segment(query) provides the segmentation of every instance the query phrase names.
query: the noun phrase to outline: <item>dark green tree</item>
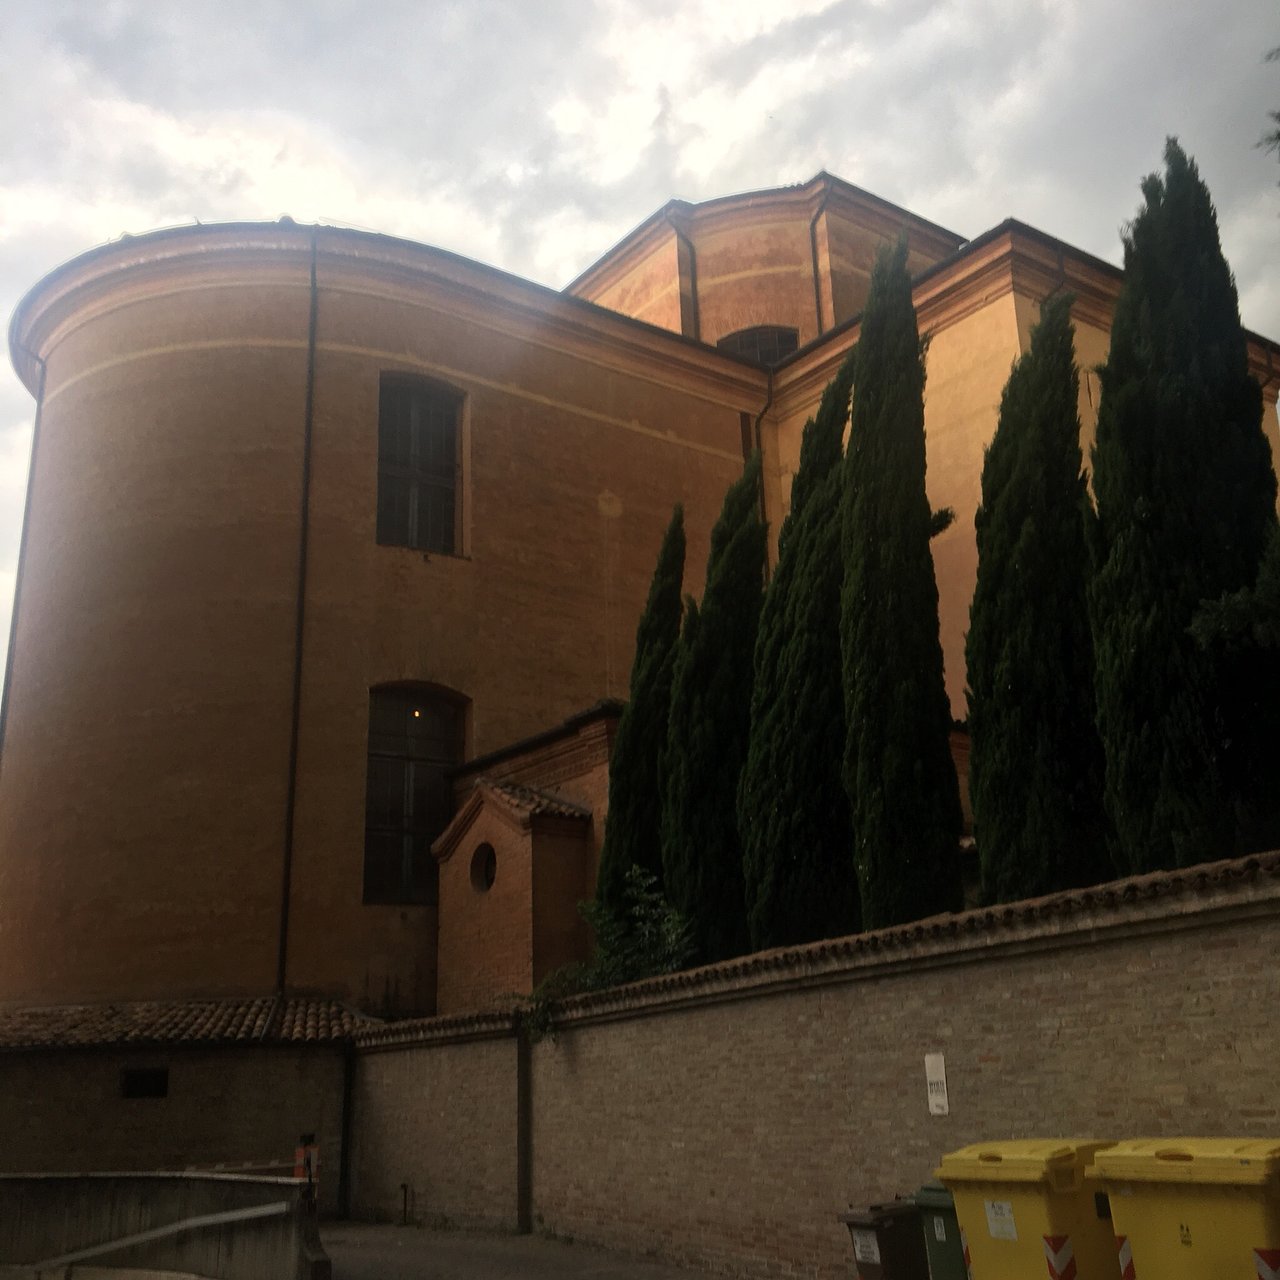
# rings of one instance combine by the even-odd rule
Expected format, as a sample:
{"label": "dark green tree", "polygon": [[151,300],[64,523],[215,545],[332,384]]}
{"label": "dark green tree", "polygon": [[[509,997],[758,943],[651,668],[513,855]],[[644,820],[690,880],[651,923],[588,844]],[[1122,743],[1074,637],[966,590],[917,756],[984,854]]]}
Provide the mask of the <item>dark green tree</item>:
{"label": "dark green tree", "polygon": [[982,895],[986,902],[1010,901],[1106,880],[1109,870],[1102,799],[1102,752],[1094,721],[1093,652],[1087,612],[1088,561],[1085,537],[1086,487],[1079,441],[1078,372],[1074,358],[1069,296],[1060,294],[1045,303],[1028,352],[1016,362],[1002,397],[997,429],[983,462],[981,503],[975,516],[978,564],[966,649],[971,746],[969,784],[982,877]]}
{"label": "dark green tree", "polygon": [[662,870],[660,816],[659,758],[666,742],[673,670],[682,614],[682,585],[686,545],[682,507],[676,507],[665,535],[643,613],[638,623],[628,702],[619,721],[610,765],[608,814],[597,879],[596,902],[601,911],[621,911],[629,868],[637,865],[650,875],[660,890]]}
{"label": "dark green tree", "polygon": [[957,780],[949,748],[951,714],[944,684],[938,617],[938,597],[929,542],[933,521],[925,490],[924,361],[913,304],[905,240],[877,257],[856,351],[850,439],[844,467],[842,540],[844,569],[841,614],[843,685],[847,722],[844,777],[851,808],[863,927],[877,928],[960,907],[962,898],[958,852],[961,817]]}
{"label": "dark green tree", "polygon": [[789,513],[780,532],[778,561],[765,593],[756,645],[749,748],[737,798],[750,942],[754,949],[805,942],[855,931],[858,924],[858,888],[854,871],[850,811],[841,776],[845,724],[840,668],[840,471],[853,371],[848,359],[824,393],[817,415],[805,425]]}
{"label": "dark green tree", "polygon": [[1260,777],[1251,756],[1261,712],[1274,723],[1276,708],[1258,708],[1258,655],[1237,653],[1230,661],[1197,645],[1188,630],[1201,603],[1253,586],[1267,538],[1275,523],[1276,482],[1261,425],[1261,390],[1249,374],[1235,286],[1220,247],[1214,207],[1194,164],[1171,138],[1165,149],[1165,173],[1143,181],[1144,204],[1125,236],[1125,280],[1116,306],[1093,453],[1098,565],[1089,596],[1096,655],[1098,724],[1106,758],[1106,804],[1114,835],[1113,857],[1120,871],[1138,872],[1224,856],[1251,844],[1276,779]]}
{"label": "dark green tree", "polygon": [[1280,717],[1280,525],[1274,525],[1254,585],[1202,604],[1192,625],[1192,635],[1239,689],[1240,706],[1229,748],[1236,764],[1237,853],[1280,848],[1280,738],[1274,729]]}
{"label": "dark green tree", "polygon": [[660,765],[663,779],[662,845],[664,888],[670,903],[690,924],[696,960],[709,962],[741,954],[747,946],[741,847],[736,817],[736,795],[748,741],[755,642],[762,596],[767,533],[760,513],[761,461],[756,453],[726,495],[723,510],[712,532],[705,591],[700,609],[689,603],[675,663],[667,746]]}

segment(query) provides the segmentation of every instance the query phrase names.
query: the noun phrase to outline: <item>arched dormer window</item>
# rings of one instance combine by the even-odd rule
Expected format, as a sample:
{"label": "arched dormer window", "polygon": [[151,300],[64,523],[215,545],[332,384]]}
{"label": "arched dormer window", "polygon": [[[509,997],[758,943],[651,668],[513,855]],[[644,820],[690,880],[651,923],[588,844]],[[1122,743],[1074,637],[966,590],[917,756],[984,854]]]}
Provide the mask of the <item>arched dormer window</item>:
{"label": "arched dormer window", "polygon": [[433,904],[437,902],[437,867],[429,847],[450,821],[453,806],[447,771],[462,760],[464,743],[465,701],[455,694],[421,686],[385,686],[370,691],[363,902]]}
{"label": "arched dormer window", "polygon": [[716,347],[768,366],[775,365],[798,349],[798,330],[789,327],[766,325],[740,330],[720,338]]}
{"label": "arched dormer window", "polygon": [[414,376],[386,373],[380,383],[378,439],[377,539],[378,543],[452,555],[458,550],[460,442],[463,395],[452,388]]}

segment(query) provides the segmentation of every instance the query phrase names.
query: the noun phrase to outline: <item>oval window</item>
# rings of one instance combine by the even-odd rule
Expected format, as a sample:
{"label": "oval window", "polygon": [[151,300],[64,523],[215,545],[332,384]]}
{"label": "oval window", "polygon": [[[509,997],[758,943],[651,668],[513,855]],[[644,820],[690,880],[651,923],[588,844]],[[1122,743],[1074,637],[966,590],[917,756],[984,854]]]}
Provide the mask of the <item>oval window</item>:
{"label": "oval window", "polygon": [[492,845],[485,841],[476,848],[471,861],[470,876],[473,887],[477,892],[486,893],[493,885],[496,877],[496,854]]}

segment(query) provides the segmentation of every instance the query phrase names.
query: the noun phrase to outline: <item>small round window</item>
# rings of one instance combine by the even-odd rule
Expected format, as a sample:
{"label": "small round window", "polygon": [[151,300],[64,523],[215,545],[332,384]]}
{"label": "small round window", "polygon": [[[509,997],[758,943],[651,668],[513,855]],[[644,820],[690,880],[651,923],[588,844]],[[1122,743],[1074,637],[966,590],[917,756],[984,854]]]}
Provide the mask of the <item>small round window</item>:
{"label": "small round window", "polygon": [[493,886],[496,876],[496,854],[492,845],[485,841],[476,848],[471,861],[470,875],[473,888],[478,892],[486,892]]}

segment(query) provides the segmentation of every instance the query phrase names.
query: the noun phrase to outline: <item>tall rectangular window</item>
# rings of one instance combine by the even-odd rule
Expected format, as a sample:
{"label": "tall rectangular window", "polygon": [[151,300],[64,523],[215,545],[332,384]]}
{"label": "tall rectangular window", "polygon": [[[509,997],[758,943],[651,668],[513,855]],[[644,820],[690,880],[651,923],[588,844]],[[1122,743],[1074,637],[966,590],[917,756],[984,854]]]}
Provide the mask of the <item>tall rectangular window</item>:
{"label": "tall rectangular window", "polygon": [[459,433],[463,397],[455,390],[420,379],[386,374],[380,384],[378,455],[377,539],[380,544],[400,546],[452,555],[457,549]]}
{"label": "tall rectangular window", "polygon": [[399,687],[371,691],[366,802],[366,826],[363,900],[367,903],[436,903],[437,868],[429,847],[452,817],[452,797],[446,771],[462,760],[464,707],[459,701],[437,693]]}

